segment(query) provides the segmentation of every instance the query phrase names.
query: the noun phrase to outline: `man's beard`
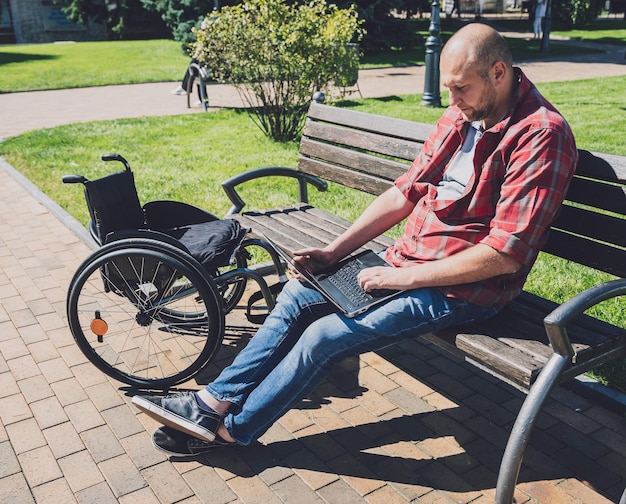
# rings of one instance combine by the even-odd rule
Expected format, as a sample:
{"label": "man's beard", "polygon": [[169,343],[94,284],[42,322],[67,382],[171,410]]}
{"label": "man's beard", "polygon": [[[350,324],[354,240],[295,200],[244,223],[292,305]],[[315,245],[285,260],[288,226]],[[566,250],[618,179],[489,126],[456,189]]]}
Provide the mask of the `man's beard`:
{"label": "man's beard", "polygon": [[467,112],[464,112],[468,122],[478,121],[483,120],[491,115],[495,107],[496,95],[494,86],[490,84],[487,87],[476,106],[472,108],[469,116]]}

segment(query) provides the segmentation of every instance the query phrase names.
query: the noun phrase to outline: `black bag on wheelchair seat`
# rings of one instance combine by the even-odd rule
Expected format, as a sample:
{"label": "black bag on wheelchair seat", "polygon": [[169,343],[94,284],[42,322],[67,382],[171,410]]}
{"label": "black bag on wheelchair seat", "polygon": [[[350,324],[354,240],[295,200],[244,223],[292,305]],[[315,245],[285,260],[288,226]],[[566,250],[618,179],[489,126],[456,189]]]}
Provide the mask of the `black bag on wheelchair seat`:
{"label": "black bag on wheelchair seat", "polygon": [[224,219],[174,228],[164,231],[170,236],[178,240],[189,250],[190,254],[204,266],[209,271],[232,263],[236,253],[247,234],[248,230],[241,227],[239,222],[234,219]]}

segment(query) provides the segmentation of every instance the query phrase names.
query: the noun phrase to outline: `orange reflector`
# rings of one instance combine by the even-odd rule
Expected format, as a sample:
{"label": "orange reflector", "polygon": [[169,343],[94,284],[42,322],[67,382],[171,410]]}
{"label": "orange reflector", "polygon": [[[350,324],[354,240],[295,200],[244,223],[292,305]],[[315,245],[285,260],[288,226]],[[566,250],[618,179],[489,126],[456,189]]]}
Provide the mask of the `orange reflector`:
{"label": "orange reflector", "polygon": [[90,325],[90,329],[96,336],[101,337],[108,331],[108,325],[102,318],[96,318],[92,320]]}

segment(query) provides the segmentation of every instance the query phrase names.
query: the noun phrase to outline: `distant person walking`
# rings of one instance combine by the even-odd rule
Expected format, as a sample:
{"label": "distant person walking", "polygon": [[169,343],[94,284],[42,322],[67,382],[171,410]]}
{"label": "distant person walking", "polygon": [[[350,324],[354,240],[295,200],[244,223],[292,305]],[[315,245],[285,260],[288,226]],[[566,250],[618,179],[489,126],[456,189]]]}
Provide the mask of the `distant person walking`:
{"label": "distant person walking", "polygon": [[534,31],[533,39],[537,39],[541,38],[543,18],[545,17],[546,9],[546,0],[537,0],[537,4],[535,9],[535,13],[533,25],[533,33]]}

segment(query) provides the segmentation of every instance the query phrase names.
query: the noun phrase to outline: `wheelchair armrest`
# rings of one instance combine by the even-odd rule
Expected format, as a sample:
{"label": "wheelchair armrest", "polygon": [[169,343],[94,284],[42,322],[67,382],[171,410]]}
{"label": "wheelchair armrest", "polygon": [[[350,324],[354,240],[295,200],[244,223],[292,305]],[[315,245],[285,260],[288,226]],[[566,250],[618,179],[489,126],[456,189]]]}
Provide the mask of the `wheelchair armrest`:
{"label": "wheelchair armrest", "polygon": [[183,202],[164,200],[147,202],[143,207],[147,226],[151,229],[160,230],[164,230],[182,226],[189,225],[218,220],[218,217],[200,208]]}
{"label": "wheelchair armrest", "polygon": [[567,331],[566,327],[573,318],[595,305],[603,301],[616,297],[626,295],[626,279],[619,279],[602,283],[586,290],[580,293],[559,306],[544,318],[544,324],[546,332],[554,352],[563,355],[573,356],[574,352]]}
{"label": "wheelchair armrest", "polygon": [[222,187],[233,204],[227,215],[235,214],[240,212],[246,204],[236,190],[236,186],[248,181],[264,177],[275,176],[291,177],[298,180],[300,202],[308,203],[307,187],[307,183],[310,183],[320,191],[326,191],[328,184],[320,178],[291,168],[279,167],[264,167],[245,172],[234,176],[222,183]]}

